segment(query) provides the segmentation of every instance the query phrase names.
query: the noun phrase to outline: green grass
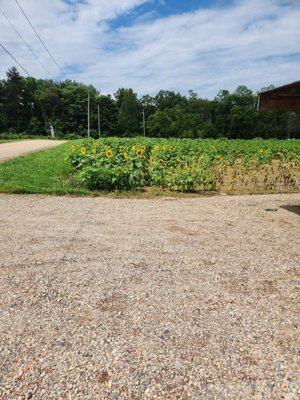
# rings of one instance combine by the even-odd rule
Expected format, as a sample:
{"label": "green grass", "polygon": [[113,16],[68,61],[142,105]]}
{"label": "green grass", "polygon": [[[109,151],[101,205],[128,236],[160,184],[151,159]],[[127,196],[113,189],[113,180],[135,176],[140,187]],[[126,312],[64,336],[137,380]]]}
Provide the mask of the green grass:
{"label": "green grass", "polygon": [[[25,155],[25,156],[14,158],[0,164],[0,192],[9,193],[36,193],[60,195],[89,195],[98,196],[107,195],[111,197],[122,197],[151,198],[159,196],[175,196],[184,197],[214,194],[214,192],[197,193],[193,194],[189,193],[183,194],[165,189],[158,187],[146,187],[141,190],[135,190],[108,192],[102,191],[95,192],[82,187],[75,187],[72,181],[73,167],[66,159],[66,144],[65,144],[46,150]],[[75,144],[79,150],[87,141],[82,140],[73,140],[67,144],[70,150],[71,144]],[[248,188],[244,193],[242,187],[238,185],[235,194],[242,194],[257,193]],[[222,191],[230,193],[227,187],[226,180],[231,177],[231,167],[229,167],[229,175],[225,180]],[[300,170],[298,164],[294,167],[295,173],[299,174]]]}
{"label": "green grass", "polygon": [[65,159],[65,149],[66,143],[57,147],[51,149],[33,153],[20,157],[14,158],[0,164],[0,192],[11,193],[33,193],[56,194],[75,194],[79,195],[88,194],[93,194],[89,190],[77,189],[73,187],[68,179],[72,171],[71,167]]}
{"label": "green grass", "polygon": [[[54,148],[17,157],[0,164],[0,192],[4,193],[29,194],[34,194],[38,193],[45,194],[64,195],[68,194],[73,195],[90,195],[94,196],[105,195],[116,198],[132,197],[135,198],[152,198],[158,196],[185,196],[182,194],[178,194],[157,188],[149,188],[143,191],[135,190],[107,192],[108,191],[94,192],[86,189],[74,187],[70,180],[70,175],[73,171],[72,167],[65,159],[66,153],[65,148],[67,144],[63,144]],[[83,146],[83,140],[71,141],[78,147]]]}

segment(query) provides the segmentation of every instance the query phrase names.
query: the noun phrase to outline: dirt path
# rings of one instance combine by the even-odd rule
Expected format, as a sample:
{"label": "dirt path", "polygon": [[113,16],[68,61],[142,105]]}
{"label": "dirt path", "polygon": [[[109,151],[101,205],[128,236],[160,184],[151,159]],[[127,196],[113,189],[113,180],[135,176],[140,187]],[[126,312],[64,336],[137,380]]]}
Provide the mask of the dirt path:
{"label": "dirt path", "polygon": [[155,399],[200,399],[247,400],[300,399],[299,275],[300,271],[300,194],[174,199],[131,200],[127,199],[54,197],[35,195],[21,196],[0,194],[0,399],[124,399],[128,400]]}
{"label": "dirt path", "polygon": [[67,142],[63,140],[55,141],[57,140],[41,140],[25,140],[21,141],[4,143],[0,143],[0,162],[4,161],[11,158],[20,156],[28,153],[37,151],[57,146]]}

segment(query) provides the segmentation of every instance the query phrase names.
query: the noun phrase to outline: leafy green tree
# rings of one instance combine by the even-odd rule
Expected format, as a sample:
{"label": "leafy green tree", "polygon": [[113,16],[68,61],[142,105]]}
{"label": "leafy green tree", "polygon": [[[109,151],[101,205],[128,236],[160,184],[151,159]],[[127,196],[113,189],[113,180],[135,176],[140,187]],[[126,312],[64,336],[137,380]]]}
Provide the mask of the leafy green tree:
{"label": "leafy green tree", "polygon": [[72,133],[76,132],[85,135],[87,131],[87,116],[88,96],[88,92],[90,99],[90,126],[95,129],[97,125],[97,99],[98,95],[96,90],[93,86],[88,86],[67,80],[61,84],[61,100],[62,108],[63,128],[64,133]]}
{"label": "leafy green tree", "polygon": [[254,108],[250,105],[244,106],[238,105],[234,105],[230,112],[229,119],[230,123],[229,130],[229,138],[235,138],[250,139],[255,137],[255,129],[257,114]]}
{"label": "leafy green tree", "polygon": [[132,89],[127,89],[121,88],[116,92],[115,96],[117,104],[118,110],[118,122],[120,133],[125,136],[140,134],[142,130],[142,121],[141,110],[138,102],[136,93],[134,93]]}
{"label": "leafy green tree", "polygon": [[35,101],[37,112],[39,111],[40,117],[39,119],[42,119],[45,131],[47,130],[50,124],[54,124],[57,130],[57,121],[62,119],[63,106],[61,98],[61,90],[59,85],[50,80],[38,80],[37,83],[37,88],[35,92]]}
{"label": "leafy green tree", "polygon": [[172,122],[172,118],[170,114],[169,110],[161,111],[163,110],[158,110],[148,118],[147,128],[151,136],[158,137],[166,137],[170,136],[170,127]]}
{"label": "leafy green tree", "polygon": [[[79,133],[86,136],[87,132],[87,105],[88,92],[90,97],[90,121],[91,135],[98,136],[98,104],[100,108],[102,135],[142,135],[142,110],[145,114],[147,135],[169,137],[188,137],[193,138],[214,137],[243,138],[248,139],[259,136],[266,138],[272,137],[283,138],[300,136],[300,113],[274,112],[259,113],[256,109],[258,97],[248,88],[244,85],[240,85],[231,93],[227,90],[221,90],[212,101],[198,97],[197,93],[190,89],[188,97],[168,90],[160,90],[155,97],[145,94],[139,99],[132,89],[120,88],[113,97],[109,95],[100,95],[94,87],[68,80],[59,83],[51,80],[39,80],[29,77],[25,78],[21,76],[16,68],[12,67],[8,70],[6,79],[0,80],[0,132],[10,131],[19,133],[42,134],[49,133],[49,124],[53,125],[58,133]],[[270,86],[261,90],[268,90],[274,87]]]}
{"label": "leafy green tree", "polygon": [[154,99],[154,103],[157,109],[162,110],[174,108],[177,104],[178,105],[182,104],[186,102],[186,97],[180,94],[173,91],[164,90],[160,90],[158,94],[156,95]]}
{"label": "leafy green tree", "polygon": [[111,95],[100,95],[98,98],[98,103],[100,108],[100,112],[101,130],[104,136],[114,135],[118,135],[118,112],[116,103]]}

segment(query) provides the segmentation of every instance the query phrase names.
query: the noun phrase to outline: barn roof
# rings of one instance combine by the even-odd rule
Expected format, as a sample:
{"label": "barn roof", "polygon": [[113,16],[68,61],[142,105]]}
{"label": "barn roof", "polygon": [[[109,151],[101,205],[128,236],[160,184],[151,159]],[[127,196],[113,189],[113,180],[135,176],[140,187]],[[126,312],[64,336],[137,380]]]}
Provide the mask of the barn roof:
{"label": "barn roof", "polygon": [[279,87],[261,91],[259,94],[258,103],[258,111],[300,111],[300,81],[296,81]]}

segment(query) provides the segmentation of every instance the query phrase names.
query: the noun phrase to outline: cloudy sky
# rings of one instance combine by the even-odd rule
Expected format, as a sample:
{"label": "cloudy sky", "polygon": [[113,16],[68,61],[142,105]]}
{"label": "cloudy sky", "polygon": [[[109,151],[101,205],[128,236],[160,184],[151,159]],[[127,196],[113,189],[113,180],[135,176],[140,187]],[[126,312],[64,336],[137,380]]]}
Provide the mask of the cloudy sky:
{"label": "cloudy sky", "polygon": [[[67,77],[86,84],[93,84],[101,93],[113,93],[120,87],[132,87],[139,95],[156,93],[161,89],[178,91],[185,94],[192,88],[202,97],[213,98],[220,89],[234,90],[241,83],[255,91],[270,84],[279,85],[300,79],[300,42],[299,38],[300,0],[17,0],[23,9],[59,65]],[[0,42],[24,67],[33,77],[61,80],[65,78],[42,46],[19,8],[16,0],[0,0]],[[0,79],[4,78],[6,70],[16,64],[0,46]],[[40,60],[36,59],[22,41],[8,21],[9,20]]]}

